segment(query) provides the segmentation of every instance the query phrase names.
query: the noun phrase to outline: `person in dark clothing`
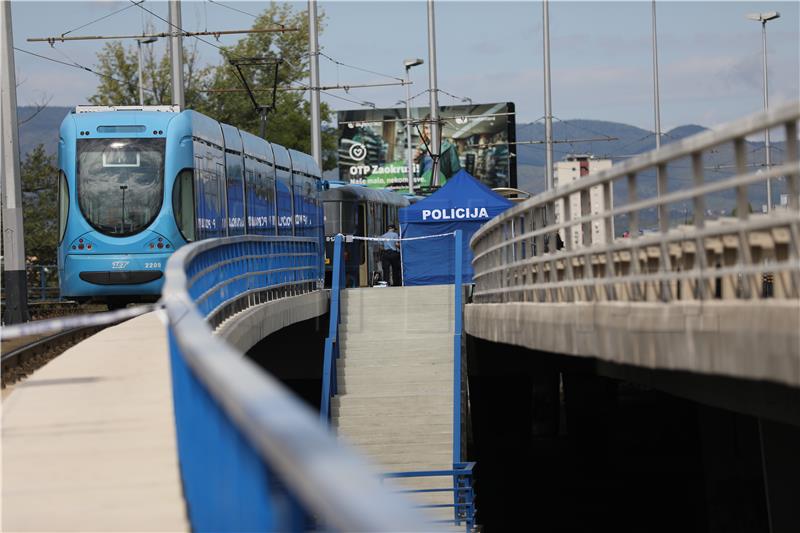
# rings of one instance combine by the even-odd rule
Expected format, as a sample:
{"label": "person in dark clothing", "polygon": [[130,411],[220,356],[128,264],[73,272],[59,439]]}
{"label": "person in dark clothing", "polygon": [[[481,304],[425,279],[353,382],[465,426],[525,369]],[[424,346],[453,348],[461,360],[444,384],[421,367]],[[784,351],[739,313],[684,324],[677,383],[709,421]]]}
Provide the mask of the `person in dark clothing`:
{"label": "person in dark clothing", "polygon": [[384,280],[389,282],[389,272],[391,267],[391,278],[393,286],[402,286],[399,245],[399,236],[394,225],[389,225],[386,233],[382,235],[382,238],[391,240],[383,241],[383,248],[381,258]]}

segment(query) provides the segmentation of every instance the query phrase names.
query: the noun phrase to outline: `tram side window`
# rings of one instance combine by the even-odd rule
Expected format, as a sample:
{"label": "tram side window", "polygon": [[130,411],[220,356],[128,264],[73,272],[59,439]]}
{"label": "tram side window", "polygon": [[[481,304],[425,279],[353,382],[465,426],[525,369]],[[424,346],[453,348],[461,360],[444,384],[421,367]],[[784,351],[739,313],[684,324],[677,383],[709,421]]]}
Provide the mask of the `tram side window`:
{"label": "tram side window", "polygon": [[66,176],[63,171],[59,171],[59,243],[63,241],[66,229],[69,207],[69,197],[68,186]]}
{"label": "tram side window", "polygon": [[191,169],[184,169],[177,176],[173,189],[173,210],[177,225],[184,239],[190,242],[195,240],[194,188],[193,174]]}
{"label": "tram side window", "polygon": [[325,235],[328,236],[334,236],[342,231],[341,221],[340,216],[343,203],[331,201],[324,203],[324,213]]}

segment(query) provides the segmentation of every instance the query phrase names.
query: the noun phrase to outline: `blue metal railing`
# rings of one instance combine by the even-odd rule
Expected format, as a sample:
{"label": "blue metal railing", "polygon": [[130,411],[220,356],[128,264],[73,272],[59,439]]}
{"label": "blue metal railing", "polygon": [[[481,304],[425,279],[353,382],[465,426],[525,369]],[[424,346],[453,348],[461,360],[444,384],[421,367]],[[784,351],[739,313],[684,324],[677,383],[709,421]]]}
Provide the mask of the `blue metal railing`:
{"label": "blue metal railing", "polygon": [[325,341],[323,371],[320,417],[323,422],[328,424],[330,420],[330,400],[338,393],[337,363],[340,353],[339,332],[340,316],[340,297],[341,289],[345,284],[345,271],[343,261],[342,246],[343,234],[337,234],[334,241],[334,247],[329,320],[329,334]]}
{"label": "blue metal railing", "polygon": [[175,414],[180,468],[189,518],[194,531],[302,531],[313,529],[352,531],[430,530],[408,504],[382,488],[364,460],[342,445],[319,423],[318,417],[286,388],[214,335],[212,328],[245,307],[318,290],[321,274],[319,242],[312,238],[239,236],[201,241],[178,249],[168,263],[163,298],[167,315]]}
{"label": "blue metal railing", "polygon": [[459,525],[464,524],[466,533],[473,531],[476,516],[475,497],[472,481],[475,462],[460,463],[454,463],[453,470],[398,472],[382,474],[383,479],[399,479],[441,477],[454,480],[452,486],[421,489],[396,489],[396,492],[408,494],[442,493],[453,492],[453,504],[438,504],[416,505],[418,509],[453,508],[455,517],[451,520],[440,520],[439,522]]}
{"label": "blue metal railing", "polygon": [[462,300],[463,291],[462,272],[462,230],[456,230],[454,235],[455,241],[454,296],[454,319],[453,368],[454,372],[453,403],[453,465],[460,463],[462,459],[461,455],[462,449],[461,439],[462,417]]}

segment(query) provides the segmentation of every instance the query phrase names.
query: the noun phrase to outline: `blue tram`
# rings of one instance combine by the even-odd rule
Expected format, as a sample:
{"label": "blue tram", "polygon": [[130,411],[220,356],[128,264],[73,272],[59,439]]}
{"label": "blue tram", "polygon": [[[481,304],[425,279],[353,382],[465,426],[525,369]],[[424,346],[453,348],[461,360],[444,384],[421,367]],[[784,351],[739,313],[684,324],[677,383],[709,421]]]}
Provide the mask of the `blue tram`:
{"label": "blue tram", "polygon": [[[335,236],[339,233],[364,237],[378,237],[386,232],[387,226],[391,224],[398,228],[399,209],[410,205],[409,199],[405,196],[389,190],[376,190],[357,185],[343,185],[329,188],[321,194],[324,207],[324,220],[326,241],[325,274],[326,285],[331,285],[333,246]],[[346,284],[350,287],[359,287],[372,286],[382,275],[378,272],[382,247],[380,243],[359,240],[345,243],[343,252]]]}
{"label": "blue tram", "polygon": [[103,302],[112,307],[130,302],[158,300],[163,282],[163,272],[171,252],[186,243],[201,239],[245,234],[313,236],[323,240],[323,211],[319,195],[322,174],[311,156],[264,140],[199,113],[170,106],[127,107],[79,106],[61,122],[59,149],[59,242],[58,261],[62,297]]}

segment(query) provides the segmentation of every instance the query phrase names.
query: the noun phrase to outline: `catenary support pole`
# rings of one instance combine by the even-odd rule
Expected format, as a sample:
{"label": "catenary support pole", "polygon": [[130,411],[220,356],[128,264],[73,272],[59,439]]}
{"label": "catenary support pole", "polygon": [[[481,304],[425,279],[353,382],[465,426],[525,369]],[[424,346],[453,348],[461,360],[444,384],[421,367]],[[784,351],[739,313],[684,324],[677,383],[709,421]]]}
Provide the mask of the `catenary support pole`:
{"label": "catenary support pole", "polygon": [[407,147],[406,151],[407,161],[407,168],[408,190],[409,194],[414,194],[414,175],[413,160],[412,135],[410,89],[410,67],[406,67],[406,99],[405,103],[406,111],[406,139]]}
{"label": "catenary support pole", "polygon": [[316,0],[309,0],[308,4],[309,20],[309,48],[310,70],[310,90],[311,116],[311,154],[321,171],[322,170],[321,133],[319,62],[318,33],[317,4]]}
{"label": "catenary support pole", "polygon": [[182,110],[185,106],[183,71],[182,38],[181,32],[182,30],[181,9],[180,0],[169,0],[169,21],[171,26],[169,29],[172,34],[170,41],[172,76],[172,105],[178,105]]}
{"label": "catenary support pole", "polygon": [[[768,110],[769,101],[768,96],[767,42],[766,29],[766,19],[762,23],[763,60],[763,88],[764,110]],[[771,166],[770,132],[768,128],[765,131],[765,163],[767,172],[770,170]],[[766,179],[767,209],[768,213],[772,211],[772,188],[771,179]]]}
{"label": "catenary support pole", "polygon": [[2,61],[1,102],[2,139],[0,143],[0,156],[2,167],[2,215],[4,278],[6,299],[3,320],[6,325],[28,321],[26,267],[19,153],[15,69],[13,43],[11,1],[3,1],[0,10],[2,33],[0,61]]}
{"label": "catenary support pole", "polygon": [[428,0],[427,4],[428,24],[428,42],[429,76],[430,116],[430,154],[433,161],[431,179],[431,185],[435,186],[439,186],[439,157],[441,154],[441,132],[439,118],[437,75],[436,52],[435,21],[434,12],[434,0]]}
{"label": "catenary support pole", "polygon": [[551,94],[550,67],[549,13],[549,4],[548,0],[543,0],[543,37],[544,71],[545,138],[546,144],[546,166],[545,173],[546,181],[545,186],[548,191],[554,189],[553,154],[552,113]]}
{"label": "catenary support pole", "polygon": [[660,107],[659,77],[658,70],[657,35],[656,14],[656,0],[652,0],[652,47],[653,79],[654,101],[654,121],[655,129],[656,149],[660,149],[661,143]]}
{"label": "catenary support pole", "polygon": [[142,68],[143,62],[142,41],[137,39],[138,55],[138,75],[139,105],[144,107],[143,75]]}

